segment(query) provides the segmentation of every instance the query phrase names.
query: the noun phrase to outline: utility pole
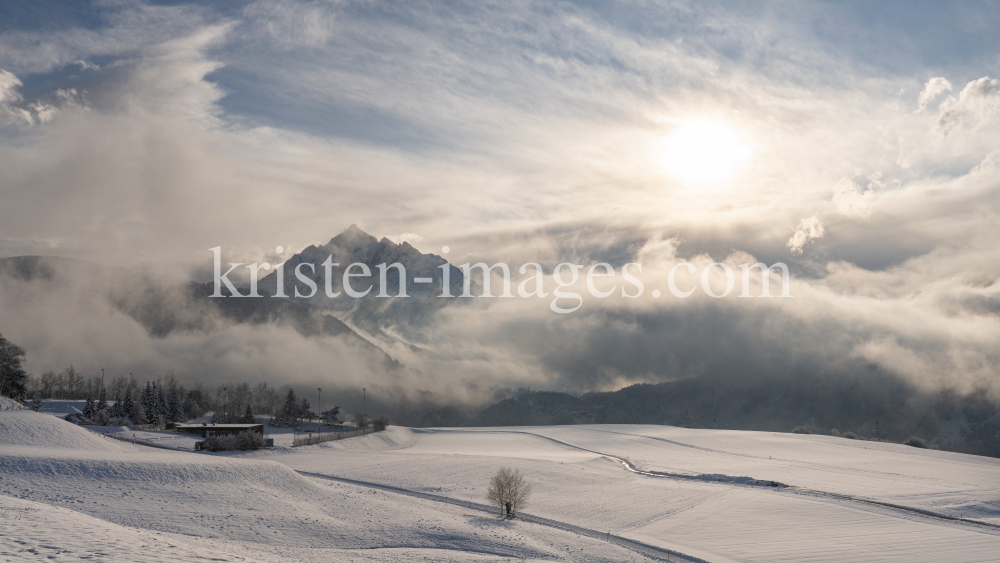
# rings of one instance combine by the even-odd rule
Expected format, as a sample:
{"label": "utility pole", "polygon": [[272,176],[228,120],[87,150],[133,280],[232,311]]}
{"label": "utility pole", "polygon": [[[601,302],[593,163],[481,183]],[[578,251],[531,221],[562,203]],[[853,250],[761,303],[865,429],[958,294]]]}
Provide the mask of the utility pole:
{"label": "utility pole", "polygon": [[317,412],[319,421],[318,423],[317,430],[318,434],[321,430],[322,419],[321,400],[321,388],[317,388],[318,394],[318,399]]}
{"label": "utility pole", "polygon": [[367,389],[363,388],[363,414],[365,417],[367,416],[366,411],[366,390]]}
{"label": "utility pole", "polygon": [[223,424],[224,423],[228,422],[227,414],[229,405],[228,387],[223,387],[224,395],[225,395],[224,410],[222,420]]}
{"label": "utility pole", "polygon": [[105,370],[103,367],[102,370],[101,387],[102,389],[104,388],[104,384]]}

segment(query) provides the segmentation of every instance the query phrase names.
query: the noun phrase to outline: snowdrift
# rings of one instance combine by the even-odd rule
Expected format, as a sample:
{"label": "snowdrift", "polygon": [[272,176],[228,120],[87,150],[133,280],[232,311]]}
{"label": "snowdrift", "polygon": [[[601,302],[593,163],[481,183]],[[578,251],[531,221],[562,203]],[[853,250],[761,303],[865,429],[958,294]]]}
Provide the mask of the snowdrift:
{"label": "snowdrift", "polygon": [[29,446],[40,449],[52,448],[96,452],[117,452],[138,451],[136,446],[106,438],[53,416],[26,410],[19,411],[0,411],[0,446]]}
{"label": "snowdrift", "polygon": [[23,408],[23,405],[19,402],[9,398],[9,397],[0,396],[0,411],[4,410],[13,409],[18,409]]}

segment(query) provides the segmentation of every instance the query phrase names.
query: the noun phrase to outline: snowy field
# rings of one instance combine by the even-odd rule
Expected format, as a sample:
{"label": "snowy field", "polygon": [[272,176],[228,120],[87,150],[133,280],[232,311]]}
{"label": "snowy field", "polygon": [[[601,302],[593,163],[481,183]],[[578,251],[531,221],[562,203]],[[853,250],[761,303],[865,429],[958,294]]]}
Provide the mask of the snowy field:
{"label": "snowy field", "polygon": [[[463,429],[391,429],[385,432],[312,446],[236,454],[205,454],[157,449],[107,438],[45,414],[0,411],[0,557],[4,560],[219,561],[635,561],[662,560],[683,561],[826,561],[997,562],[1000,540],[1000,460],[822,436],[688,429],[658,426],[587,426]],[[489,477],[501,464],[519,468],[536,489],[524,519],[502,520],[480,508]]]}

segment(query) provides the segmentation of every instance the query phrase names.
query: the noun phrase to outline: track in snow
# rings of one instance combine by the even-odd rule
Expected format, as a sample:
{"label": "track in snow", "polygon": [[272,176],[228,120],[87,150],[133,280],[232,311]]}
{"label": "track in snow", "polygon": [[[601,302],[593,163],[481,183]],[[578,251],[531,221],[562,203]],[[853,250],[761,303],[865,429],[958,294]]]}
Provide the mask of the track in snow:
{"label": "track in snow", "polygon": [[[520,513],[517,518],[521,520],[572,532],[585,536],[609,542],[655,560],[697,563],[708,563],[707,561],[675,551],[661,548],[623,537],[546,518]],[[357,486],[373,488],[431,501],[445,503],[481,511],[491,514],[496,514],[496,508],[491,506],[434,494],[419,492],[399,487],[310,472],[296,470],[300,475],[345,483]]]}
{"label": "track in snow", "polygon": [[[543,438],[576,449],[603,456],[618,462],[627,470],[633,473],[650,477],[679,479],[774,487],[796,493],[810,496],[843,500],[897,510],[932,518],[992,528],[1000,530],[1000,525],[969,519],[949,516],[921,509],[855,497],[847,495],[787,485],[771,481],[739,477],[733,477],[718,475],[698,475],[661,472],[641,470],[630,461],[624,458],[582,447],[549,437],[524,431],[518,432]],[[638,435],[630,435],[650,438],[652,437]],[[705,449],[694,446],[688,446],[697,449]]]}

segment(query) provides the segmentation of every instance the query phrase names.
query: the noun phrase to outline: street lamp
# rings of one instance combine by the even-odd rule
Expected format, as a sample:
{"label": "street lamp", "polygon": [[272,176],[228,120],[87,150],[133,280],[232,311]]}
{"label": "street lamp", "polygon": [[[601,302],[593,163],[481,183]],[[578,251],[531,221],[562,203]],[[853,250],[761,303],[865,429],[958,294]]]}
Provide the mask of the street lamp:
{"label": "street lamp", "polygon": [[317,412],[319,420],[317,428],[318,434],[321,430],[322,419],[321,400],[321,388],[317,388],[318,394],[318,399]]}

